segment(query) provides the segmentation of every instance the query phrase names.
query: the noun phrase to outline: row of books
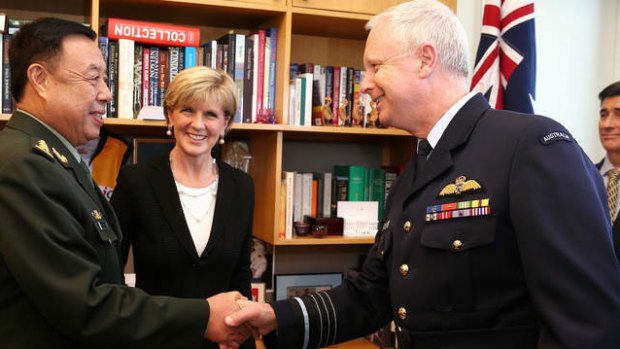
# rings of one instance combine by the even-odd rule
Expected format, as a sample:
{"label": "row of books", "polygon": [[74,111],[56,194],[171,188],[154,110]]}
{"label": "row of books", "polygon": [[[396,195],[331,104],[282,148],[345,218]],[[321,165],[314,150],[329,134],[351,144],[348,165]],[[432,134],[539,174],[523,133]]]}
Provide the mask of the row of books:
{"label": "row of books", "polygon": [[239,92],[240,102],[238,112],[235,116],[235,122],[274,122],[275,86],[275,72],[277,45],[277,28],[261,29],[252,34],[227,33],[219,38],[200,44],[200,31],[196,28],[156,23],[111,18],[102,32],[108,34],[99,38],[100,47],[107,61],[110,78],[110,87],[113,97],[108,109],[108,117],[136,118],[143,106],[161,106],[168,83],[183,69],[198,65],[203,65],[226,71],[234,80]]}
{"label": "row of books", "polygon": [[361,83],[364,78],[364,71],[344,66],[325,66],[310,63],[298,64],[290,64],[290,81],[289,118],[286,123],[299,126],[314,126],[331,125],[336,126],[373,127],[378,126],[377,122],[378,116],[377,111],[373,107],[370,96],[361,91]]}
{"label": "row of books", "polygon": [[30,22],[30,20],[9,18],[5,13],[0,12],[0,112],[5,113],[12,113],[15,107],[15,103],[12,97],[10,82],[11,78],[11,73],[8,54],[10,38],[26,23]]}
{"label": "row of books", "polygon": [[293,237],[293,223],[303,221],[305,216],[322,217],[337,217],[338,201],[378,201],[378,220],[381,221],[387,196],[400,171],[397,167],[372,168],[354,165],[335,165],[332,172],[311,173],[307,172],[283,171],[281,179],[281,196],[279,238],[284,239],[289,239]]}

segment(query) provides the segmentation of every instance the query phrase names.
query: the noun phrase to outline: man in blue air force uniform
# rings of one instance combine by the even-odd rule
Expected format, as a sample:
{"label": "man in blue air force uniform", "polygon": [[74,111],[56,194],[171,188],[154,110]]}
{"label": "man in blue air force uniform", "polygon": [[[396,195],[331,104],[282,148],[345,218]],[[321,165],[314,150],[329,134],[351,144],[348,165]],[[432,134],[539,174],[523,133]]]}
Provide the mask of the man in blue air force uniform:
{"label": "man in blue air force uniform", "polygon": [[417,0],[400,5],[370,19],[364,58],[366,73],[362,88],[377,104],[381,124],[407,130],[420,139],[417,158],[407,165],[389,195],[384,222],[359,276],[346,280],[340,288],[265,305],[240,302],[244,309],[226,319],[231,326],[247,321],[266,336],[268,345],[279,348],[313,348],[369,334],[393,319],[396,323],[400,348],[618,348],[620,341],[620,269],[614,255],[604,188],[596,169],[566,129],[549,118],[491,109],[482,94],[469,94],[467,80],[467,40],[458,19],[447,7],[433,0]]}

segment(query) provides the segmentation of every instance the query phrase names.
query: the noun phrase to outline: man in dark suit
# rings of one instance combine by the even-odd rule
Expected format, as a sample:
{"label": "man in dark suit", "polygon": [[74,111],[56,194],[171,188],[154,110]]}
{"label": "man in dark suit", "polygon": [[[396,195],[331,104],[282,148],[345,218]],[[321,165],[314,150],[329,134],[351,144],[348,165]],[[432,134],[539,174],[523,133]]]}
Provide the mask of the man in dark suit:
{"label": "man in dark suit", "polygon": [[552,119],[491,109],[481,94],[468,94],[467,71],[467,39],[458,18],[444,5],[434,0],[418,0],[404,3],[372,18],[367,25],[369,31],[364,56],[366,74],[361,88],[376,102],[381,124],[407,130],[420,139],[417,158],[408,164],[390,193],[383,225],[359,274],[333,290],[265,305],[240,302],[244,309],[226,319],[233,326],[247,320],[263,334],[278,330],[266,339],[281,348],[313,348],[369,334],[394,319],[398,332],[399,348],[617,348],[620,341],[620,269],[613,253],[603,185],[595,168],[566,129]]}
{"label": "man in dark suit", "polygon": [[618,175],[620,172],[620,81],[611,84],[602,90],[599,95],[600,104],[599,135],[601,143],[606,152],[606,157],[596,165],[601,174],[608,189],[608,204],[610,211],[615,252],[620,263],[620,226],[618,218],[618,189]]}
{"label": "man in dark suit", "polygon": [[153,297],[138,289],[124,286],[119,247],[122,236],[115,214],[93,182],[75,147],[97,137],[102,126],[105,106],[112,96],[106,84],[106,65],[96,44],[94,31],[82,24],[53,18],[44,18],[24,26],[12,39],[9,50],[12,75],[11,86],[17,109],[0,136],[0,348],[200,348],[205,337],[235,346],[246,333],[228,329],[224,324],[223,317],[235,307],[240,293],[221,294],[207,299],[180,299],[169,297]]}

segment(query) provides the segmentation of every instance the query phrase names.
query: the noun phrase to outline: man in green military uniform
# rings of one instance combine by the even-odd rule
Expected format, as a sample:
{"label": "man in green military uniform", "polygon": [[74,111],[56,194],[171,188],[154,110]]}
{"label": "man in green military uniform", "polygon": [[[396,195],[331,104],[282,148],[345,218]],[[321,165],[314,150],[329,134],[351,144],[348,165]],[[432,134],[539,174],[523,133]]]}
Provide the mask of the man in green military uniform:
{"label": "man in green military uniform", "polygon": [[75,147],[99,136],[106,104],[112,96],[106,84],[106,65],[95,41],[96,33],[82,24],[47,17],[25,26],[13,38],[10,45],[11,87],[17,108],[0,137],[0,348],[201,348],[204,337],[236,347],[240,339],[248,335],[240,329],[226,330],[222,318],[236,307],[235,301],[242,296],[237,293],[222,294],[206,299],[179,299],[168,297],[152,297],[140,290],[127,287],[123,284],[122,264],[117,250],[122,236],[115,214],[94,184]]}

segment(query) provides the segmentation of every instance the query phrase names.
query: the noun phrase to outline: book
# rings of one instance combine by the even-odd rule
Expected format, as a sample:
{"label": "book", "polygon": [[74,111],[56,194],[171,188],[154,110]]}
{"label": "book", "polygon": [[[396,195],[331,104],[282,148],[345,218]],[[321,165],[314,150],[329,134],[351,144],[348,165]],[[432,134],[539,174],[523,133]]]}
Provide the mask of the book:
{"label": "book", "polygon": [[267,109],[269,109],[272,114],[275,113],[275,95],[276,65],[277,53],[278,31],[277,27],[270,27],[268,31],[268,35],[270,38],[270,42],[269,71],[269,75],[265,78],[268,79],[268,100]]}
{"label": "book", "polygon": [[285,182],[286,199],[285,220],[285,238],[290,240],[293,236],[293,211],[294,193],[295,173],[290,171],[283,171],[282,177]]}
{"label": "book", "polygon": [[149,49],[149,106],[160,106],[159,83],[159,47],[155,46],[151,46]]}
{"label": "book", "polygon": [[323,200],[321,204],[323,205],[322,213],[322,217],[326,218],[331,216],[331,209],[332,187],[332,172],[322,173],[323,187]]}
{"label": "book", "polygon": [[143,62],[143,47],[139,44],[134,44],[134,68],[133,66],[134,73],[133,98],[133,118],[137,118],[142,108],[142,76],[143,70],[142,66]]}
{"label": "book", "polygon": [[196,47],[190,46],[188,46],[184,48],[184,54],[185,52],[184,59],[184,69],[185,69],[196,66],[197,65],[196,56]]}
{"label": "book", "polygon": [[369,176],[368,183],[368,189],[369,193],[368,197],[368,201],[378,201],[378,221],[381,222],[382,221],[385,207],[385,171],[381,168],[370,168],[368,172]]}
{"label": "book", "polygon": [[[4,48],[4,23],[2,23],[2,27],[0,27],[0,112],[2,112],[3,90],[4,85],[3,78],[4,73],[3,64],[3,57],[5,56],[3,46]],[[0,17],[6,18],[6,14],[0,13]],[[0,19],[0,20],[5,21],[5,19]]]}
{"label": "book", "polygon": [[340,177],[344,177],[348,178],[347,187],[347,192],[346,201],[364,201],[365,197],[366,168],[364,166],[350,165],[335,165],[333,172],[335,176]]}
{"label": "book", "polygon": [[279,215],[278,236],[279,239],[285,239],[286,237],[286,182],[285,178],[282,178],[280,188],[280,202],[279,200],[280,206]]}
{"label": "book", "polygon": [[340,94],[341,72],[341,67],[333,67],[332,92],[332,112],[333,114],[332,123],[335,127],[339,125],[339,108],[341,100],[340,99]]}
{"label": "book", "polygon": [[293,222],[299,222],[303,221],[302,206],[302,195],[303,177],[303,173],[295,173],[294,176],[293,206]]}
{"label": "book", "polygon": [[133,119],[133,110],[134,72],[134,41],[129,39],[118,39],[118,95],[117,116],[120,118]]}
{"label": "book", "polygon": [[189,27],[162,23],[141,21],[113,18],[109,18],[107,24],[107,36],[111,39],[130,39],[136,42],[144,44],[166,46],[198,46],[200,43],[200,32],[199,28]]}
{"label": "book", "polygon": [[[254,70],[255,76],[255,85],[254,94],[256,98],[256,113],[261,115],[264,111],[264,88],[265,56],[266,31],[263,29],[259,29],[257,32],[257,39],[254,44],[256,49],[254,50],[255,56],[254,60],[255,62]],[[254,117],[253,120],[257,120]]]}
{"label": "book", "polygon": [[312,73],[301,73],[300,76],[302,80],[302,91],[300,107],[302,110],[301,115],[301,120],[303,120],[303,123],[299,122],[301,126],[312,126],[312,106],[313,86],[313,82],[314,82]]}
{"label": "book", "polygon": [[176,76],[180,71],[180,60],[180,52],[181,48],[172,46],[168,48],[168,57],[169,55],[168,64],[169,68],[168,75],[168,79],[171,83]]}
{"label": "book", "polygon": [[302,191],[301,196],[302,194],[301,207],[301,221],[303,221],[305,216],[312,216],[312,204],[313,200],[312,195],[313,190],[312,185],[313,173],[302,173]]}
{"label": "book", "polygon": [[252,112],[254,103],[253,94],[253,90],[254,72],[253,68],[254,64],[254,37],[249,35],[246,39],[245,50],[244,69],[243,92],[243,110],[242,114],[244,123],[252,123]]}
{"label": "book", "polygon": [[158,78],[158,82],[159,90],[158,92],[160,104],[157,105],[162,105],[164,100],[166,91],[168,87],[169,83],[168,76],[169,78],[169,54],[166,48],[162,47],[159,50],[159,55]]}
{"label": "book", "polygon": [[332,193],[331,204],[330,217],[337,217],[337,203],[340,201],[347,201],[348,197],[348,182],[349,180],[348,175],[339,175],[335,170],[332,174]]}
{"label": "book", "polygon": [[149,47],[143,46],[142,49],[143,53],[142,54],[142,82],[141,86],[142,90],[141,97],[142,95],[142,105],[143,107],[151,105],[149,97],[150,85],[150,77],[149,79],[150,71],[150,51]]}
{"label": "book", "polygon": [[107,111],[107,117],[111,117],[114,118],[118,116],[118,75],[119,45],[118,41],[110,41],[109,44],[108,76],[108,83],[111,94],[111,98],[108,104]]}

